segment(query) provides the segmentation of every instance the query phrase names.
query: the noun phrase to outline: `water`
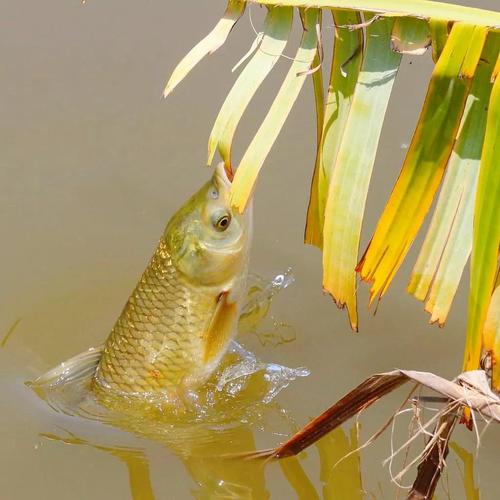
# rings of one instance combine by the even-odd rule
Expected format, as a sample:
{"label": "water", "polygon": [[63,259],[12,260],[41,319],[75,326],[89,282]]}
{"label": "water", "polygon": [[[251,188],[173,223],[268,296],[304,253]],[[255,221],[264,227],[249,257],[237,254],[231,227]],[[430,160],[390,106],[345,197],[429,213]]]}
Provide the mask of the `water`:
{"label": "water", "polygon": [[[414,250],[373,318],[367,307],[366,287],[360,286],[360,335],[351,334],[345,317],[321,291],[320,252],[301,243],[314,151],[315,133],[311,87],[305,88],[264,168],[257,190],[252,269],[266,277],[292,265],[297,282],[276,299],[271,310],[286,341],[266,342],[252,332],[239,340],[263,361],[311,369],[311,376],[296,380],[274,400],[265,419],[216,433],[178,440],[180,448],[112,426],[56,413],[23,384],[65,359],[104,340],[148,260],[170,214],[209,176],[204,165],[208,132],[234,77],[229,71],[251,44],[253,32],[245,19],[232,34],[229,45],[201,65],[165,102],[160,98],[164,82],[178,60],[214,24],[223,7],[222,2],[133,2],[129,0],[81,3],[66,0],[2,2],[2,65],[0,203],[1,250],[0,347],[1,498],[9,500],[39,499],[210,498],[246,497],[250,485],[257,498],[318,498],[355,498],[361,483],[368,497],[395,498],[383,460],[391,453],[389,435],[332,469],[337,460],[375,433],[408,392],[408,387],[363,413],[359,440],[351,424],[329,436],[296,459],[264,467],[213,456],[274,446],[370,374],[398,367],[433,371],[450,378],[460,370],[465,326],[466,287],[461,287],[445,329],[428,326],[422,306],[403,292],[416,255]],[[362,246],[366,244],[399,171],[432,67],[428,57],[404,59],[384,129],[365,221]],[[442,482],[454,498],[473,498],[470,488],[480,488],[482,499],[495,498],[500,431],[493,426],[487,432],[476,460],[474,435],[460,428],[453,434],[456,445],[450,454],[448,476]],[[241,155],[258,126],[289,64],[283,59],[255,99],[238,130],[235,156]],[[398,419],[395,438],[404,440],[409,419]],[[192,441],[207,445],[203,454],[188,453]],[[494,10],[494,0],[473,3]],[[438,498],[448,497],[440,486]],[[261,9],[253,8],[257,22]],[[403,482],[411,484],[412,473]]]}

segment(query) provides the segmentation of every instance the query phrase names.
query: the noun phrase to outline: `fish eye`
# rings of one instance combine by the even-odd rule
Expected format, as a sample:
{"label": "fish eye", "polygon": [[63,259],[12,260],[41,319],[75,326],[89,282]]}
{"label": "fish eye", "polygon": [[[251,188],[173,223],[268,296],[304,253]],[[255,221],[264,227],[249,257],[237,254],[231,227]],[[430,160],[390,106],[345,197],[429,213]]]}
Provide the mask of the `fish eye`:
{"label": "fish eye", "polygon": [[230,214],[225,214],[216,219],[216,220],[214,224],[215,229],[221,232],[226,230],[229,226],[231,221],[231,217]]}

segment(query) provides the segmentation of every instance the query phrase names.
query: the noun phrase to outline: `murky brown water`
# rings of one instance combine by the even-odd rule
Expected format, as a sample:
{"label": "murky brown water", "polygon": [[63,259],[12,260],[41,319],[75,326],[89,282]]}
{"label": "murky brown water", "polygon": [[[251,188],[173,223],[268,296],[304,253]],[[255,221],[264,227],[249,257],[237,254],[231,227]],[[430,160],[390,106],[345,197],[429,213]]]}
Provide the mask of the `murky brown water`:
{"label": "murky brown water", "polygon": [[[0,225],[2,230],[0,308],[0,341],[10,334],[0,349],[0,471],[0,498],[8,500],[40,499],[209,498],[224,490],[227,498],[244,498],[251,490],[255,498],[356,498],[358,461],[353,459],[332,470],[332,466],[349,448],[349,427],[330,436],[298,459],[262,468],[239,461],[228,462],[205,457],[210,454],[273,446],[289,435],[294,422],[301,426],[369,374],[398,367],[430,370],[451,378],[461,367],[467,287],[461,287],[446,328],[429,327],[422,306],[403,292],[416,254],[415,250],[373,318],[366,308],[366,289],[361,287],[361,334],[350,333],[345,316],[321,293],[319,252],[302,244],[303,224],[313,160],[315,135],[311,87],[304,91],[266,164],[256,195],[256,225],[252,269],[270,276],[292,265],[297,282],[273,303],[273,314],[292,327],[297,340],[277,347],[263,347],[255,336],[246,336],[243,343],[263,360],[311,368],[311,376],[295,381],[277,400],[289,417],[284,418],[279,408],[272,408],[266,425],[241,425],[214,438],[198,440],[205,453],[192,455],[182,438],[173,447],[102,424],[57,414],[22,384],[62,360],[103,340],[145,265],[169,216],[209,173],[204,168],[207,137],[223,97],[234,80],[229,70],[247,49],[254,35],[246,17],[223,50],[200,66],[165,102],[160,97],[165,79],[178,60],[214,24],[223,8],[223,1],[170,2],[90,1],[84,7],[76,0],[1,0]],[[363,244],[368,240],[404,157],[431,68],[428,58],[403,61],[385,128],[368,205]],[[390,441],[387,435],[360,455],[362,482],[367,497],[394,498],[395,494],[382,460],[390,454]],[[490,427],[474,465],[473,480],[483,499],[496,498],[500,429]],[[242,152],[259,122],[289,63],[283,60],[252,104],[238,132],[236,155]],[[472,478],[461,457],[471,458],[457,447],[450,455],[448,476],[442,482],[454,499],[475,498],[463,485]],[[407,388],[365,413],[361,420],[361,442],[370,436],[398,405]],[[467,451],[474,453],[474,435],[458,428],[454,440]],[[467,2],[495,10],[496,0]],[[408,421],[401,417],[398,436],[402,439]],[[437,497],[448,498],[441,486]]]}

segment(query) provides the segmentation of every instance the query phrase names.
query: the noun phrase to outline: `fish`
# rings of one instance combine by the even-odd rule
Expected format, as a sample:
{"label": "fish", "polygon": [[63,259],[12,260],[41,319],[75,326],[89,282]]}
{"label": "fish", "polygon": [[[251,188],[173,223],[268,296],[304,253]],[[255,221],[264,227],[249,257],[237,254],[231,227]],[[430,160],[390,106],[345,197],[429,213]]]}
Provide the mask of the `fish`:
{"label": "fish", "polygon": [[185,395],[201,386],[216,369],[238,331],[237,324],[246,296],[250,248],[252,237],[252,204],[242,214],[232,209],[230,199],[231,181],[223,163],[215,168],[212,176],[170,219],[146,268],[104,343],[71,358],[27,384],[35,390],[54,386],[91,375],[91,389],[96,393],[118,396],[161,397],[165,402],[183,400]]}
{"label": "fish", "polygon": [[252,206],[242,214],[232,209],[230,200],[231,182],[223,162],[216,167],[211,178],[171,217],[150,261],[107,338],[94,376],[94,385],[116,393],[135,394],[162,393],[173,396],[201,385],[214,371],[237,331],[236,325],[246,291],[250,247],[252,236]]}

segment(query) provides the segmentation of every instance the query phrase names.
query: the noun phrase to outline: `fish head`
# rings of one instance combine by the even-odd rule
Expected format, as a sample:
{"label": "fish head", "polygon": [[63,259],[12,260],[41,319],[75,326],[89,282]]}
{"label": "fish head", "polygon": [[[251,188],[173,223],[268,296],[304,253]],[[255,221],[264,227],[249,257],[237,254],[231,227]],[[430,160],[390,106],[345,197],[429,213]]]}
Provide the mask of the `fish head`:
{"label": "fish head", "polygon": [[203,285],[212,286],[224,283],[246,273],[252,229],[252,207],[250,203],[243,214],[232,208],[230,199],[231,183],[223,163],[216,167],[213,177],[179,209],[169,222],[163,235],[174,266],[192,281]]}

